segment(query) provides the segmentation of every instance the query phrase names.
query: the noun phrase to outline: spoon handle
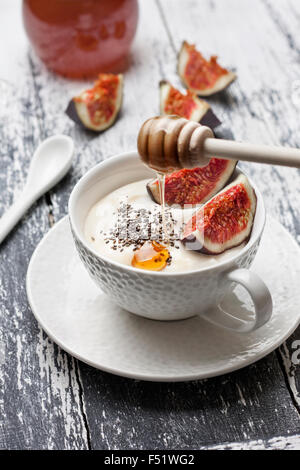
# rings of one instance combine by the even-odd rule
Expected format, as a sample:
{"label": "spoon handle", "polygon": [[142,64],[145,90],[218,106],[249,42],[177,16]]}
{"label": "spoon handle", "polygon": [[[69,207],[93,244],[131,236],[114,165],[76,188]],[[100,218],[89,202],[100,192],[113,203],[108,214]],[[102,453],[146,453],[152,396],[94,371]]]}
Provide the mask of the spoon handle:
{"label": "spoon handle", "polygon": [[217,158],[234,159],[251,162],[277,165],[291,167],[300,168],[300,149],[262,145],[257,145],[220,139],[208,138],[205,139],[203,149],[206,156],[213,156]]}
{"label": "spoon handle", "polygon": [[0,219],[0,244],[26,212],[31,205],[32,205],[36,198],[32,195],[28,195],[28,193],[23,192],[20,196],[18,200],[8,209]]}

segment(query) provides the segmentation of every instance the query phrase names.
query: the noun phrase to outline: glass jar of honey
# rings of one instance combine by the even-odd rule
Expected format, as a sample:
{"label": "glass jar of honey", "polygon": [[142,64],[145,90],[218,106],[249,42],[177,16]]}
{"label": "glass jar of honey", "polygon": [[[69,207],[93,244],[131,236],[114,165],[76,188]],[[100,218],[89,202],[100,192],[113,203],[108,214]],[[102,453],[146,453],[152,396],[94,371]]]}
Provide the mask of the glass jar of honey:
{"label": "glass jar of honey", "polygon": [[91,78],[102,72],[121,72],[126,69],[128,62],[129,49],[135,34],[138,16],[138,0],[23,0],[23,17],[25,29],[32,45],[36,53],[49,69],[59,74],[72,78]]}

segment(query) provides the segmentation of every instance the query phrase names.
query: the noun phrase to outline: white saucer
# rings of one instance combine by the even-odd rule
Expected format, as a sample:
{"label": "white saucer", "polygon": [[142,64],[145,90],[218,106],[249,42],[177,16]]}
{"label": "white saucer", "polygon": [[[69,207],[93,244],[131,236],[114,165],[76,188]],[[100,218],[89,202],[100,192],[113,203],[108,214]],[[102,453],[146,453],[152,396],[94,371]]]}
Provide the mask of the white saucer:
{"label": "white saucer", "polygon": [[[233,371],[255,362],[279,346],[296,328],[300,321],[300,252],[296,243],[284,228],[275,220],[268,218],[265,233],[252,269],[264,279],[271,291],[274,302],[274,312],[271,321],[259,330],[245,335],[225,331],[197,317],[172,323],[147,320],[129,313],[116,306],[100,291],[89,277],[78,257],[70,231],[68,219],[67,216],[51,229],[37,247],[30,262],[27,274],[27,294],[34,315],[47,334],[62,348],[77,358],[99,369],[130,378],[155,381],[181,381],[208,378]],[[245,315],[249,307],[248,299],[242,290],[227,293],[223,306],[234,314],[242,309]]]}

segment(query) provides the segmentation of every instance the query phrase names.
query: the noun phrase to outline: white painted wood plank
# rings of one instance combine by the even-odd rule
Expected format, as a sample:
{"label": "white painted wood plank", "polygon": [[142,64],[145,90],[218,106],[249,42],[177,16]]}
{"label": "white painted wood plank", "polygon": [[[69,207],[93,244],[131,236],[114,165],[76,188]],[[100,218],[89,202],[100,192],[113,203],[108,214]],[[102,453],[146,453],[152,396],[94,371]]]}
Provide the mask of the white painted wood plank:
{"label": "white painted wood plank", "polygon": [[[86,426],[84,420],[84,406],[82,402],[80,380],[77,363],[52,343],[38,326],[28,305],[25,287],[25,278],[28,262],[35,247],[42,237],[49,229],[49,207],[42,198],[29,212],[0,248],[0,449],[27,448],[70,448],[85,449],[89,446]],[[40,125],[36,113],[38,106],[33,86],[31,69],[27,55],[23,55],[22,62],[14,63],[14,68],[3,74],[4,67],[0,71],[0,215],[17,198],[25,182],[31,156],[40,139]],[[4,44],[2,34],[6,34],[8,25],[2,29],[1,25],[7,21],[7,16],[0,16],[0,44]],[[10,28],[14,9],[10,4]],[[10,47],[17,47],[19,43],[15,42]],[[18,87],[14,81],[18,77]],[[17,55],[12,54],[13,61]]]}
{"label": "white painted wood plank", "polygon": [[[133,54],[133,65],[126,75],[124,100],[122,116],[113,128],[98,137],[80,130],[63,112],[70,98],[88,84],[80,82],[72,82],[59,78],[48,72],[31,52],[29,57],[22,52],[22,60],[16,63],[15,43],[10,43],[13,67],[9,66],[2,82],[2,98],[8,98],[7,103],[2,100],[2,110],[13,127],[8,131],[15,143],[15,153],[12,153],[12,142],[7,147],[1,175],[3,200],[0,210],[4,210],[20,192],[25,180],[29,162],[34,146],[45,136],[60,132],[72,135],[75,140],[77,153],[72,175],[53,192],[54,221],[65,213],[68,193],[74,183],[86,170],[97,162],[117,152],[135,147],[137,128],[149,114],[158,114],[158,81],[162,64],[157,62],[153,44],[158,48],[161,40],[168,46],[168,39],[161,22],[155,4],[146,3],[141,13],[139,30]],[[16,399],[10,404],[8,388],[13,379],[6,361],[1,362],[2,380],[8,385],[4,390],[1,410],[3,433],[0,437],[0,447],[4,448],[10,445],[21,448],[32,445],[48,448],[85,448],[89,446],[87,431],[84,421],[84,398],[81,394],[80,373],[77,369],[77,361],[72,360],[49,340],[40,329],[32,328],[35,322],[27,308],[27,325],[31,324],[30,341],[25,332],[24,309],[20,310],[18,297],[13,309],[7,296],[9,292],[21,283],[23,296],[25,296],[24,278],[15,277],[14,285],[10,276],[9,285],[2,285],[3,298],[6,302],[1,333],[7,329],[7,316],[15,317],[17,310],[19,322],[11,325],[7,334],[13,336],[17,327],[15,342],[8,342],[5,334],[7,347],[2,348],[2,357],[7,355],[7,350],[16,357],[18,389],[35,403],[31,414],[28,408],[21,410],[20,402]],[[12,247],[18,235],[31,238],[32,244],[26,258],[19,260],[24,264],[23,277],[31,253],[37,242],[48,229],[49,209],[47,205],[39,203],[44,214],[44,225],[39,219],[39,213],[33,212],[26,225],[23,221],[9,241]],[[12,23],[15,15],[19,15],[16,5],[7,5],[5,21]],[[150,15],[160,25],[158,38],[152,41],[152,27],[149,19]],[[35,424],[34,415],[39,421],[43,415],[47,427],[47,436],[42,429]],[[4,253],[5,264],[9,263],[11,252],[7,248]],[[15,82],[17,76],[19,92],[13,99]],[[35,350],[25,348],[28,341],[35,345]],[[21,112],[24,122],[14,118]],[[13,408],[19,419],[10,416]],[[40,401],[32,398],[40,392]],[[33,373],[31,360],[38,370]],[[20,434],[13,444],[12,436]],[[27,145],[29,149],[25,154],[23,145]],[[3,134],[3,141],[7,141],[7,135]],[[12,110],[12,102],[16,108]]]}
{"label": "white painted wood plank", "polygon": [[21,71],[28,44],[22,22],[22,0],[1,0],[0,9],[0,20],[1,28],[0,35],[1,39],[0,44],[0,73],[1,79],[12,83],[16,86],[18,86]]}
{"label": "white painted wood plank", "polygon": [[[155,445],[164,448],[189,448],[191,442],[201,447],[200,438],[209,443],[235,440],[240,445],[251,445],[242,441],[270,432],[288,416],[290,420],[285,432],[295,432],[296,412],[289,400],[279,368],[274,356],[235,375],[206,382],[186,385],[157,385],[137,383],[102,374],[72,360],[43,335],[33,321],[25,300],[24,279],[27,262],[36,243],[48,228],[49,208],[45,203],[39,203],[8,242],[2,257],[9,269],[1,272],[0,299],[8,307],[3,308],[1,332],[8,346],[0,350],[0,378],[6,386],[6,394],[0,392],[0,406],[4,412],[6,430],[0,425],[0,447],[9,445],[60,448],[85,448],[89,446],[89,431],[94,448],[132,448]],[[143,119],[158,113],[158,81],[164,77],[179,85],[175,64],[175,51],[184,37],[196,42],[207,53],[218,53],[226,65],[238,68],[239,80],[227,94],[212,99],[216,112],[226,121],[223,130],[230,128],[237,139],[259,140],[266,143],[299,143],[299,123],[294,121],[297,107],[291,94],[291,81],[297,80],[299,69],[287,67],[296,59],[289,43],[269,16],[265,4],[256,0],[244,0],[242,8],[239,0],[195,1],[165,0],[161,3],[171,35],[171,43],[162,21],[155,0],[140,1],[141,11],[138,33],[133,49],[133,66],[125,75],[125,98],[121,115],[114,127],[100,135],[86,133],[73,124],[63,113],[69,98],[87,85],[65,80],[50,74],[31,53],[30,61],[34,74],[34,96],[32,78],[28,72],[28,62],[25,56],[18,64],[18,81],[23,99],[29,89],[28,107],[30,118],[23,137],[20,124],[15,122],[16,151],[10,145],[2,161],[4,170],[0,174],[4,209],[22,186],[29,160],[30,152],[40,137],[63,131],[75,139],[77,152],[73,172],[51,193],[54,221],[67,212],[68,195],[77,179],[97,162],[119,152],[135,148],[137,131]],[[299,175],[291,170],[244,166],[255,178],[265,194],[268,210],[283,221],[292,233],[299,235]],[[19,275],[8,261],[14,256],[16,246],[22,247],[16,261]],[[16,72],[5,74],[5,82],[14,83]],[[277,442],[295,445],[294,438],[279,438]],[[9,389],[16,384],[16,394],[11,405]],[[19,290],[15,303],[11,306],[8,296]],[[34,407],[22,408],[25,396],[28,404],[34,403]],[[251,441],[252,446],[265,445],[265,441]],[[283,406],[270,410],[269,401]],[[33,425],[43,412],[40,426]],[[12,354],[10,367],[5,357]],[[15,377],[10,371],[16,366]],[[251,384],[253,376],[257,383]],[[283,385],[276,391],[278,383]]]}
{"label": "white painted wood plank", "polygon": [[[173,40],[177,50],[184,39],[194,42],[205,55],[217,54],[222,64],[237,71],[238,79],[225,93],[210,100],[214,105],[219,116],[223,118],[224,126],[230,128],[237,140],[270,144],[280,144],[300,147],[300,123],[298,116],[300,103],[296,102],[293,93],[293,83],[300,75],[300,64],[295,62],[294,52],[269,16],[264,4],[259,0],[244,0],[242,6],[239,0],[203,2],[185,2],[186,7],[182,9],[180,0],[164,0],[161,4]],[[251,174],[264,194],[268,211],[284,223],[295,236],[300,235],[300,195],[299,172],[293,169],[279,168],[243,163],[242,167]]]}
{"label": "white painted wood plank", "polygon": [[[223,128],[229,127],[236,139],[252,142],[300,147],[300,122],[298,118],[300,106],[300,64],[299,59],[300,43],[299,39],[300,13],[299,2],[278,0],[274,3],[267,0],[244,0],[242,3],[238,0],[199,2],[192,1],[183,9],[179,0],[158,0],[163,12],[175,49],[179,50],[182,39],[196,44],[205,55],[217,54],[222,64],[237,71],[238,79],[224,94],[211,99],[218,113],[223,119]],[[262,192],[268,212],[281,221],[300,243],[300,170],[242,163],[240,166],[251,175]],[[293,351],[285,345],[280,350],[282,362],[293,399],[299,410],[299,383],[295,378],[295,368],[291,360]],[[299,338],[299,329],[292,338]],[[274,268],[280,270],[280,265]]]}
{"label": "white painted wood plank", "polygon": [[247,442],[239,442],[229,443],[203,448],[209,450],[300,450],[300,435],[294,435],[296,436],[284,437],[278,437],[264,441],[260,440],[255,440]]}

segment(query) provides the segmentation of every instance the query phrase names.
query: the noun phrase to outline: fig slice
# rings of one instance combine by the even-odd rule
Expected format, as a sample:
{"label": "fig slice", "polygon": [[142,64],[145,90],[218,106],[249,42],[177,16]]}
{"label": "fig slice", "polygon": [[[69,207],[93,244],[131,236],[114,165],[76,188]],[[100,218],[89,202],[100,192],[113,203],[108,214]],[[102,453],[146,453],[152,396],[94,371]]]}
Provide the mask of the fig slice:
{"label": "fig slice", "polygon": [[[207,166],[199,168],[187,169],[183,169],[165,176],[165,201],[167,205],[171,205],[175,204],[183,206],[186,204],[203,204],[224,187],[232,175],[238,161],[212,158]],[[149,194],[154,201],[160,204],[160,197],[158,181],[157,179],[147,184],[147,189]]]}
{"label": "fig slice", "polygon": [[184,41],[178,56],[178,62],[177,66],[179,75],[185,86],[197,95],[202,96],[210,96],[228,87],[237,77],[234,73],[220,66],[217,61],[217,56],[212,56],[208,62],[195,47],[195,46]]}
{"label": "fig slice", "polygon": [[172,86],[170,82],[162,80],[159,85],[160,91],[160,115],[177,115],[193,121],[199,122],[203,125],[209,126],[213,129],[222,123],[213,112],[209,104],[205,101],[197,97],[197,95],[188,89],[186,94],[181,93],[180,91]]}
{"label": "fig slice", "polygon": [[241,244],[249,239],[252,229],[256,208],[256,195],[246,176],[241,173],[235,180],[194,213],[192,217],[185,226],[182,241],[186,248],[210,255],[216,255]]}
{"label": "fig slice", "polygon": [[102,73],[98,77],[93,88],[85,90],[78,95],[72,98],[66,110],[66,114],[75,122],[83,126],[84,128],[99,132],[109,128],[115,121],[121,106],[123,93],[123,74],[117,74],[119,75]]}

